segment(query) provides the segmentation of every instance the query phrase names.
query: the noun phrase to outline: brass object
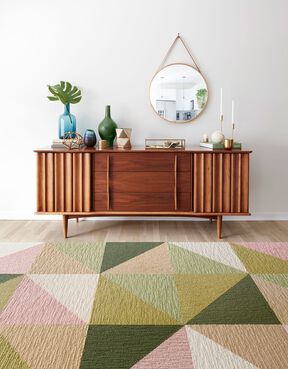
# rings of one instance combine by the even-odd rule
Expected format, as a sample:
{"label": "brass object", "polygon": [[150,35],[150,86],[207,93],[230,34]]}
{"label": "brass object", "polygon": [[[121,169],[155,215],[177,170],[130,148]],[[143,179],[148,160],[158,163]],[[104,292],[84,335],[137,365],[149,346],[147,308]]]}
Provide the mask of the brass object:
{"label": "brass object", "polygon": [[107,149],[108,147],[108,141],[106,140],[100,140],[99,143],[99,150]]}
{"label": "brass object", "polygon": [[[197,118],[204,111],[208,101],[209,96],[208,85],[206,80],[203,75],[200,71],[200,69],[190,64],[177,62],[178,63],[174,63],[168,64],[161,68],[157,70],[152,79],[150,83],[149,89],[150,93],[150,105],[156,114],[161,118],[169,122],[176,123],[187,123],[191,122]],[[195,111],[195,115],[191,116],[190,118],[177,120],[175,115],[175,119],[168,119],[162,109],[157,109],[155,105],[158,100],[152,101],[151,97],[153,88],[153,83],[160,75],[162,73],[172,67],[179,66],[188,67],[195,72],[197,79],[202,79],[202,85],[200,89],[207,89],[207,94],[205,100],[204,106],[200,109],[194,110],[194,108],[191,110]],[[193,106],[195,104],[196,98],[196,96],[194,100]],[[182,93],[183,95],[184,88],[182,88]],[[182,74],[186,75],[185,74],[184,70]],[[185,100],[185,95],[184,98]]]}
{"label": "brass object", "polygon": [[233,139],[225,139],[224,142],[224,148],[227,150],[231,150],[233,146]]}
{"label": "brass object", "polygon": [[70,131],[64,134],[63,143],[69,150],[72,149],[79,149],[84,143],[83,138],[79,133],[72,131]]}
{"label": "brass object", "polygon": [[163,150],[171,149],[184,150],[185,148],[185,139],[181,139],[163,138],[146,138],[145,141],[145,149],[165,149]]}

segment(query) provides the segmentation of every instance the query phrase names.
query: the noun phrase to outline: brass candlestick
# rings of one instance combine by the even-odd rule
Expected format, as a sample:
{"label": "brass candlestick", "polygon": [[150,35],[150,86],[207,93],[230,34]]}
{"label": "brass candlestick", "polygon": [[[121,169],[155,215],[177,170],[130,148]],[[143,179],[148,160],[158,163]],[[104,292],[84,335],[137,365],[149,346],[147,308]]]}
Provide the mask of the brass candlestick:
{"label": "brass candlestick", "polygon": [[220,130],[222,134],[223,132],[223,122],[224,118],[222,113],[220,116]]}
{"label": "brass candlestick", "polygon": [[100,140],[99,143],[99,150],[103,150],[108,148],[108,141],[106,140]]}

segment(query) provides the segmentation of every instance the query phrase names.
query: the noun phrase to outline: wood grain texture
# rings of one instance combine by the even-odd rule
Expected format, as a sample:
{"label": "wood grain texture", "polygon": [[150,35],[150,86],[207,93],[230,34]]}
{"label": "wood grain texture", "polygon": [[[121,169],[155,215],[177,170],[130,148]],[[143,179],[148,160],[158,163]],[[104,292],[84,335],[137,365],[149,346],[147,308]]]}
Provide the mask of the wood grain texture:
{"label": "wood grain texture", "polygon": [[83,155],[83,204],[84,212],[89,212],[91,209],[91,155],[86,153],[84,154]]}
{"label": "wood grain texture", "polygon": [[92,193],[92,174],[91,153],[60,153],[37,153],[37,212],[61,213],[70,212],[90,212],[92,201],[91,197]]}
{"label": "wood grain texture", "polygon": [[44,211],[45,213],[46,209],[46,155],[43,153],[37,153],[37,211],[39,212]]}
{"label": "wood grain texture", "polygon": [[231,208],[231,200],[230,202],[231,194],[231,155],[223,154],[223,211],[226,212],[230,212]]}
{"label": "wood grain texture", "polygon": [[242,160],[241,173],[241,211],[246,212],[250,211],[249,210],[249,154],[242,154],[241,156]]}
{"label": "wood grain texture", "polygon": [[73,158],[72,153],[69,153],[65,154],[65,211],[73,211]]}
{"label": "wood grain texture", "polygon": [[114,153],[110,154],[110,168],[111,172],[120,171],[118,172],[129,171],[133,172],[142,171],[154,171],[158,172],[167,171],[174,172],[174,163],[175,155],[177,155],[178,161],[178,171],[190,171],[190,154],[175,154],[170,152],[168,153],[156,153],[148,151],[144,153],[124,153],[120,155]]}
{"label": "wood grain texture", "polygon": [[177,155],[175,155],[174,160],[174,210],[177,210],[177,180],[178,180],[177,176],[178,166]]}
{"label": "wood grain texture", "polygon": [[194,199],[193,210],[197,213],[201,212],[222,213],[245,213],[249,212],[249,154],[245,153],[218,153],[208,154],[193,154],[194,158],[193,199]]}
{"label": "wood grain texture", "polygon": [[55,177],[54,186],[55,184],[54,192],[55,196],[54,197],[54,207],[55,211],[59,211],[61,212],[65,211],[65,189],[64,182],[65,178],[64,159],[64,154],[62,153],[55,153],[54,156],[54,173]]}
{"label": "wood grain texture", "polygon": [[66,152],[54,150],[37,152],[37,212],[45,214],[53,213],[66,215],[70,218],[83,215],[90,216],[97,214],[102,216],[119,214],[128,215],[145,215],[149,214],[195,216],[213,217],[227,215],[249,215],[249,151],[211,151],[175,152],[134,151],[124,152],[109,150],[103,152],[78,150]]}
{"label": "wood grain texture", "polygon": [[194,167],[194,191],[193,195],[194,199],[193,203],[194,203],[193,211],[196,212],[203,212],[204,208],[202,207],[203,189],[204,180],[203,163],[202,165],[203,158],[201,154],[195,154],[193,155]]}
{"label": "wood grain texture", "polygon": [[54,206],[54,154],[52,153],[48,153],[46,157],[46,207],[48,212],[52,212],[55,211]]}
{"label": "wood grain texture", "polygon": [[204,157],[204,197],[204,211],[207,212],[212,212],[212,198],[213,194],[211,190],[212,186],[212,176],[213,158],[212,154],[206,154]]}
{"label": "wood grain texture", "polygon": [[[83,219],[78,223],[72,221],[69,225],[69,234],[76,240],[88,240],[100,242],[157,242],[174,241],[178,242],[197,241],[217,241],[216,226],[214,221],[211,225],[207,220],[200,221],[196,218],[176,221],[174,219],[168,220],[123,219],[105,218],[98,218],[94,220],[90,219]],[[238,242],[268,241],[277,242],[287,242],[288,230],[288,221],[230,221],[228,216],[223,222],[223,241]],[[14,242],[47,241],[58,240],[62,238],[62,220],[54,220],[52,221],[39,219],[40,220],[0,220],[0,238],[2,242]]]}
{"label": "wood grain texture", "polygon": [[[128,192],[142,193],[157,192],[162,193],[166,192],[173,193],[175,188],[175,174],[172,172],[134,172],[110,172],[110,183],[109,187],[111,192],[130,193]],[[177,188],[183,192],[191,192],[191,177],[189,173],[181,172],[177,174]],[[106,190],[108,180],[104,174],[99,172],[94,174],[93,188],[95,192],[105,192]]]}
{"label": "wood grain texture", "polygon": [[106,191],[107,206],[107,210],[111,209],[110,208],[110,155],[108,154],[106,158]]}

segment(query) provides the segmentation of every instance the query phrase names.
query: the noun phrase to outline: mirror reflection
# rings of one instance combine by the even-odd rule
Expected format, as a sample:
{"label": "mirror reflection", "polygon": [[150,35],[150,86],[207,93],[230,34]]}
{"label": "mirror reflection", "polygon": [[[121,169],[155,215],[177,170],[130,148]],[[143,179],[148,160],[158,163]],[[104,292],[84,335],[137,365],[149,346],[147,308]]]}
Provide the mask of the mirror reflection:
{"label": "mirror reflection", "polygon": [[161,117],[172,122],[185,122],[190,121],[196,118],[206,106],[208,97],[208,91],[206,83],[202,75],[192,66],[185,64],[178,63],[169,65],[160,70],[154,77],[150,86],[150,101],[156,113]]}

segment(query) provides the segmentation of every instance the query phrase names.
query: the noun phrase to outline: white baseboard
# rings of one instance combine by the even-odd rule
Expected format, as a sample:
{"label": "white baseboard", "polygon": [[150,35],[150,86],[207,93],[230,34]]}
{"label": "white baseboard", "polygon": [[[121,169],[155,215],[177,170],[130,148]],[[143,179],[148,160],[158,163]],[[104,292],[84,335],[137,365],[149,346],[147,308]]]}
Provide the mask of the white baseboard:
{"label": "white baseboard", "polygon": [[[96,217],[86,218],[87,220],[108,221],[106,220],[115,221],[123,221],[127,220],[140,221],[190,221],[203,221],[206,219],[190,217],[156,217],[143,217],[126,217],[120,216],[118,217]],[[227,216],[223,218],[226,221],[267,221],[288,220],[288,213],[281,212],[277,213],[258,213],[254,212],[251,216]],[[13,212],[9,211],[7,212],[3,211],[5,212],[0,212],[0,220],[60,220],[63,218],[58,215],[36,215],[32,213],[22,212]]]}

